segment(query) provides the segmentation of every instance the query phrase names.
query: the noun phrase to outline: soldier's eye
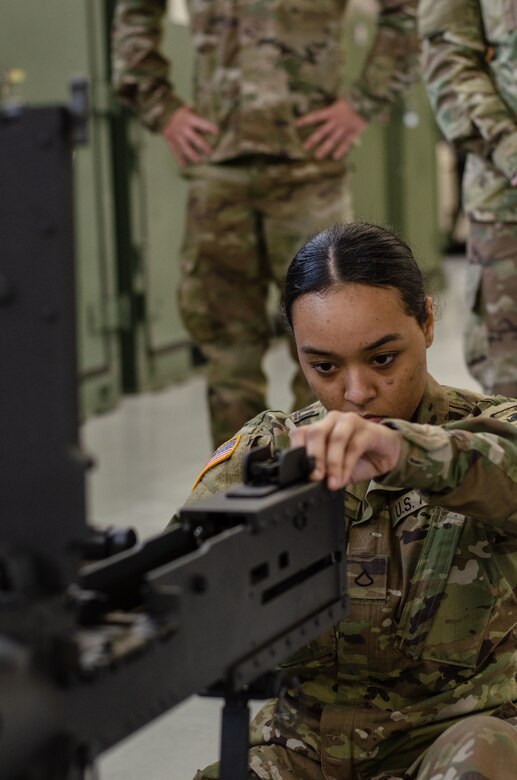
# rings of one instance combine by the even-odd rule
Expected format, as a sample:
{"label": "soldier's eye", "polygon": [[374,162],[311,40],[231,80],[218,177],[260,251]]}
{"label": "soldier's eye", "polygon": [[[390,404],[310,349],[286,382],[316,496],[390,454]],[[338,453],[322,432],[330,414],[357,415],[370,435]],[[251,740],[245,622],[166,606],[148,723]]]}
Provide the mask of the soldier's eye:
{"label": "soldier's eye", "polygon": [[373,363],[378,367],[384,368],[390,365],[394,360],[397,354],[392,352],[390,353],[386,353],[378,355],[373,358]]}
{"label": "soldier's eye", "polygon": [[335,365],[330,362],[320,362],[318,363],[313,363],[312,366],[315,371],[323,375],[331,373],[335,369]]}

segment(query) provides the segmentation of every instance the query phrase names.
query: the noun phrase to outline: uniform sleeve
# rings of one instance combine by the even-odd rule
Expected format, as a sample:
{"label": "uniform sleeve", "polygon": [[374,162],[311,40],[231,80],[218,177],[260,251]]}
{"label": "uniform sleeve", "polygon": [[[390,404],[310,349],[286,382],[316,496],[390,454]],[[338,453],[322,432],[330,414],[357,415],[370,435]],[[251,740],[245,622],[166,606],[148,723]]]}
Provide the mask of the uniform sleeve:
{"label": "uniform sleeve", "polygon": [[384,0],[380,5],[380,9],[375,37],[362,71],[357,81],[353,84],[346,97],[355,110],[368,121],[374,118],[387,120],[392,105],[396,100],[415,80],[419,71],[418,57],[419,45],[417,30],[417,0]]}
{"label": "uniform sleeve", "polygon": [[477,518],[482,521],[517,532],[517,403],[513,401],[506,408],[492,416],[484,416],[447,424],[443,426],[421,425],[398,420],[387,420],[382,423],[400,431],[403,437],[403,445],[398,464],[389,474],[378,480],[383,485],[410,487],[419,490],[431,504]]}
{"label": "uniform sleeve", "polygon": [[[320,403],[315,403],[304,409],[290,415],[279,411],[267,410],[261,413],[244,425],[234,437],[217,449],[212,457],[200,472],[184,505],[188,505],[219,492],[224,492],[244,481],[243,468],[244,458],[251,449],[268,446],[272,456],[290,447],[290,432],[299,425],[306,425],[322,417],[326,412]],[[174,524],[178,519],[177,512],[168,525]]]}
{"label": "uniform sleeve", "polygon": [[166,0],[119,0],[116,5],[113,20],[112,33],[113,81],[116,93],[122,103],[138,114],[144,124],[153,131],[160,131],[172,113],[184,103],[175,93],[173,86],[169,80],[170,64],[160,51],[163,20],[166,8]]}
{"label": "uniform sleeve", "polygon": [[[259,447],[268,446],[272,455],[290,446],[289,431],[294,425],[287,414],[266,411],[249,421],[238,433],[234,438],[217,450],[207,464],[201,471],[184,505],[187,506],[197,501],[220,492],[224,492],[243,482],[243,464],[246,454],[252,449]],[[176,523],[179,515],[176,513],[168,525]],[[218,462],[218,453],[223,453],[223,458]]]}
{"label": "uniform sleeve", "polygon": [[[231,447],[231,455],[210,467],[211,458],[208,463],[200,472],[183,506],[188,506],[204,498],[226,491],[243,482],[243,464],[245,456],[252,446],[263,446],[271,443],[271,437],[241,431],[235,438],[235,447]],[[179,521],[179,508],[169,522],[168,528]],[[212,458],[217,457],[217,449]]]}
{"label": "uniform sleeve", "polygon": [[422,59],[424,78],[432,106],[439,125],[446,138],[469,151],[489,159],[501,173],[511,180],[517,172],[517,124],[515,115],[500,95],[486,61],[491,55],[484,34],[479,0],[421,0],[419,7],[419,28],[423,41]]}

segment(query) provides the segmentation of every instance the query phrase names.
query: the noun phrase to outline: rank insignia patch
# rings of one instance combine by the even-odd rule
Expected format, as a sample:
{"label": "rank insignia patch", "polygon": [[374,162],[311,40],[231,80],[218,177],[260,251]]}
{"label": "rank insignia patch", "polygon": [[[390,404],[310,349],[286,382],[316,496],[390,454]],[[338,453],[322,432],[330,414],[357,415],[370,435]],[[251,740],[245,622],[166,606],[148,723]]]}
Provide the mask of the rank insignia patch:
{"label": "rank insignia patch", "polygon": [[192,489],[193,490],[197,485],[201,479],[211,468],[225,460],[229,459],[237,447],[241,437],[242,436],[238,435],[233,437],[218,447],[196,479]]}

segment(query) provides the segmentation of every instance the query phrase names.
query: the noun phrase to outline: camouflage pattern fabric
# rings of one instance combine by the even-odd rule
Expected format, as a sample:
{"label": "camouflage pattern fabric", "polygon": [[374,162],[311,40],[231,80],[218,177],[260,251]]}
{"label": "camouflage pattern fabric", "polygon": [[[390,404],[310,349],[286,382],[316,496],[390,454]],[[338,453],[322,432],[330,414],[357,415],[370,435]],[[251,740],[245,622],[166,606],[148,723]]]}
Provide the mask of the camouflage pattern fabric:
{"label": "camouflage pattern fabric", "polygon": [[467,292],[468,316],[465,327],[465,355],[470,372],[486,390],[517,398],[517,223],[487,223],[470,220],[468,242]]}
{"label": "camouflage pattern fabric", "polygon": [[[508,763],[515,754],[515,743],[495,717],[512,724],[517,716],[517,614],[515,603],[517,584],[517,400],[490,396],[440,386],[430,377],[414,421],[384,420],[402,433],[403,445],[398,465],[380,480],[349,485],[345,493],[345,516],[348,530],[347,567],[350,606],[345,620],[292,656],[285,665],[301,682],[281,699],[266,704],[251,726],[250,765],[259,779],[277,780],[376,780],[394,778],[437,780],[483,780],[484,757],[492,736]],[[289,431],[295,426],[309,424],[325,415],[325,409],[318,403],[292,415],[268,410],[244,426],[231,457],[205,471],[187,503],[239,483],[243,454],[252,447],[268,444],[275,451],[289,446]],[[464,743],[463,751],[444,734],[451,727],[467,734],[471,722],[481,744]],[[216,776],[216,766],[198,778]],[[488,723],[475,720],[475,716],[490,716]]]}
{"label": "camouflage pattern fabric", "polygon": [[[389,107],[417,75],[416,0],[381,0],[377,35],[362,72],[350,90],[345,92],[343,84],[342,24],[348,0],[187,0],[195,53],[194,110],[222,129],[215,140],[210,163],[250,154],[262,154],[299,159],[313,158],[302,146],[307,130],[301,133],[294,125],[294,120],[311,111],[324,107],[343,94],[363,118],[386,117]],[[118,97],[138,114],[151,130],[161,130],[173,111],[184,103],[169,80],[170,64],[159,51],[166,0],[120,0],[116,5],[113,28],[113,78]]]}
{"label": "camouflage pattern fabric", "polygon": [[423,757],[422,765],[417,774],[417,780],[514,780],[517,768],[517,716],[505,721],[487,716],[474,716],[455,725],[440,736]]}
{"label": "camouflage pattern fabric", "polygon": [[[391,771],[370,776],[363,773],[339,775],[339,780],[351,780],[363,778],[369,780],[514,780],[517,763],[517,716],[504,720],[492,716],[478,715],[460,721],[438,737],[428,750],[421,754],[409,769],[396,774]],[[251,748],[249,755],[249,780],[327,780],[330,776],[324,775],[320,764],[304,752],[286,747],[264,745]],[[214,764],[202,771],[197,772],[194,780],[217,780],[219,776],[219,764]]]}
{"label": "camouflage pattern fabric", "polygon": [[[223,442],[239,429],[244,422],[266,407],[266,379],[261,365],[271,337],[271,326],[267,310],[269,283],[281,289],[290,260],[307,238],[329,224],[349,218],[342,163],[332,161],[279,163],[258,158],[244,162],[195,166],[190,173],[190,192],[188,201],[186,236],[182,253],[182,278],[179,291],[180,310],[186,327],[207,358],[208,399],[214,447]],[[299,409],[314,399],[299,368],[293,383],[294,406]]]}
{"label": "camouflage pattern fabric", "polygon": [[423,55],[424,75],[431,101],[440,127],[447,139],[462,146],[469,152],[463,182],[464,211],[478,221],[517,222],[517,187],[512,187],[510,182],[517,174],[517,80],[515,76],[517,65],[517,5],[515,0],[422,0],[419,4],[419,26],[423,41]]}
{"label": "camouflage pattern fabric", "polygon": [[424,39],[423,48],[424,76],[439,125],[447,139],[461,146],[468,152],[463,182],[463,205],[469,220],[468,256],[469,260],[467,287],[470,314],[465,325],[465,358],[470,371],[486,392],[499,392],[513,396],[517,395],[517,186],[511,184],[517,174],[517,0],[422,0],[419,5],[419,28]]}

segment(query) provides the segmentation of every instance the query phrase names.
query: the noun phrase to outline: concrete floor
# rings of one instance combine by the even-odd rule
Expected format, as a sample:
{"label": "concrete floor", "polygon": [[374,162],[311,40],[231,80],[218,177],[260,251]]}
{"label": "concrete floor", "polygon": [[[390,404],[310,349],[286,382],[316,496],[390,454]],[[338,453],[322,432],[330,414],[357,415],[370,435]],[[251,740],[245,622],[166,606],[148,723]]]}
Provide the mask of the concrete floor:
{"label": "concrete floor", "polygon": [[[89,481],[89,522],[98,525],[133,526],[142,538],[161,531],[176,508],[182,505],[195,478],[211,454],[202,375],[196,377],[162,391],[126,398],[113,413],[89,420],[82,430],[83,447],[96,459],[98,464]],[[218,755],[220,702],[194,696],[105,754],[98,765],[102,780],[190,780],[197,769],[215,761]],[[480,389],[464,367],[461,346],[465,262],[463,258],[454,257],[444,261],[449,286],[438,298],[438,319],[434,344],[428,352],[429,371],[442,383],[466,388]],[[271,350],[266,361],[266,369],[271,381],[269,407],[287,410],[290,406],[289,379],[294,367],[284,346],[281,342]]]}

